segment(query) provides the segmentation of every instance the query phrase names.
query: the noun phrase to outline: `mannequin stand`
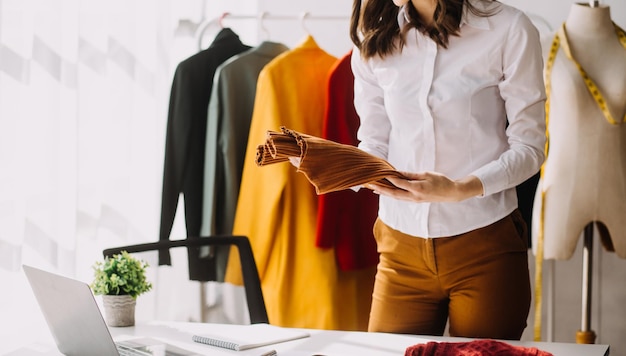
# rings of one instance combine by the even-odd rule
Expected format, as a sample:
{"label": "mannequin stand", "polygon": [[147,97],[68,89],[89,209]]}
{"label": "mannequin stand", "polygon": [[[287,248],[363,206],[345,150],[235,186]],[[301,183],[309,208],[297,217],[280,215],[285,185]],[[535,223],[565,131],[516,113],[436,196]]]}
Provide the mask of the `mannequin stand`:
{"label": "mannequin stand", "polygon": [[582,311],[581,330],[578,330],[576,334],[576,343],[581,344],[594,344],[596,336],[595,332],[591,330],[591,310],[592,288],[592,277],[593,255],[593,237],[594,223],[592,222],[587,225],[584,230],[583,264],[582,303]]}

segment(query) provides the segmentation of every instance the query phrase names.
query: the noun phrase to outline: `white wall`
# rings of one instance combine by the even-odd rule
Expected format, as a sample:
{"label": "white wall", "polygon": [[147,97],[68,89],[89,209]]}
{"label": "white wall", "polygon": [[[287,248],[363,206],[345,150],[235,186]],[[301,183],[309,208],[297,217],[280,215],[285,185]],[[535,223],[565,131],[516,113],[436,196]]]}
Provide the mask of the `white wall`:
{"label": "white wall", "polygon": [[[551,24],[552,28],[557,28],[566,18],[572,5],[576,3],[589,3],[583,1],[561,0],[504,0],[501,2],[514,6],[531,14],[538,15],[546,19]],[[603,6],[610,6],[612,17],[615,22],[623,28],[626,26],[626,1],[622,0],[603,0],[599,3]]]}

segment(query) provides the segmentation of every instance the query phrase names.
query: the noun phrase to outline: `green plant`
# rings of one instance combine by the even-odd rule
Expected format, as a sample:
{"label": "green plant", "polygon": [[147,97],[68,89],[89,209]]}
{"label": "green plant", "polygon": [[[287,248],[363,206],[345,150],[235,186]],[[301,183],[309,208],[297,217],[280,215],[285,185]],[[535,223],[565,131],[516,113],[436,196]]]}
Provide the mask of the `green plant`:
{"label": "green plant", "polygon": [[98,261],[93,265],[94,275],[94,279],[90,286],[95,295],[129,295],[134,298],[145,292],[151,290],[152,284],[147,281],[145,273],[148,266],[147,262],[134,258],[127,251],[123,251],[119,254],[115,254],[111,258],[106,257],[104,261]]}

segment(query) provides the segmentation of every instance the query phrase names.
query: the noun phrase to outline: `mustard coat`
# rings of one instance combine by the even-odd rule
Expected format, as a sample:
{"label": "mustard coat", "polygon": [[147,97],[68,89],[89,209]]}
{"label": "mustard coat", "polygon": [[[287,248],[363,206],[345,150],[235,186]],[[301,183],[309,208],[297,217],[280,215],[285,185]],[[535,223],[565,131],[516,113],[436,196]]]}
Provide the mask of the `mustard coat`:
{"label": "mustard coat", "polygon": [[[315,247],[317,205],[318,197],[309,181],[289,163],[280,163],[258,168],[255,162],[256,146],[264,142],[267,130],[278,131],[280,126],[321,137],[326,100],[327,80],[330,69],[337,59],[320,48],[310,35],[300,45],[278,56],[263,68],[259,77],[233,230],[233,234],[249,236],[258,268],[270,323],[281,326],[325,329],[366,330],[370,305],[374,269],[342,272],[338,269],[333,248],[323,249]],[[239,257],[234,248],[230,254],[225,281],[242,285]]]}

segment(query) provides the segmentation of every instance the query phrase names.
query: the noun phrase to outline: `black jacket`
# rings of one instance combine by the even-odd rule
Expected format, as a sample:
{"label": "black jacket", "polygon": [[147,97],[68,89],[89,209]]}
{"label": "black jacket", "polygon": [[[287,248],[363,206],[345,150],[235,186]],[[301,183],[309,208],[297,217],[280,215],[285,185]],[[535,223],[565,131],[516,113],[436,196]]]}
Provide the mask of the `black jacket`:
{"label": "black jacket", "polygon": [[[207,110],[213,84],[213,78],[218,66],[231,57],[251,48],[241,42],[238,35],[228,28],[224,28],[217,34],[210,47],[186,59],[178,65],[174,75],[170,99],[166,139],[160,226],[160,241],[169,239],[175,216],[180,193],[184,195],[186,229],[188,238],[194,238],[199,236],[202,219],[202,207],[204,162]],[[198,253],[189,252],[189,266],[190,280],[215,280],[215,271],[199,260]],[[159,255],[159,265],[171,265],[171,259],[169,252],[161,251]]]}

